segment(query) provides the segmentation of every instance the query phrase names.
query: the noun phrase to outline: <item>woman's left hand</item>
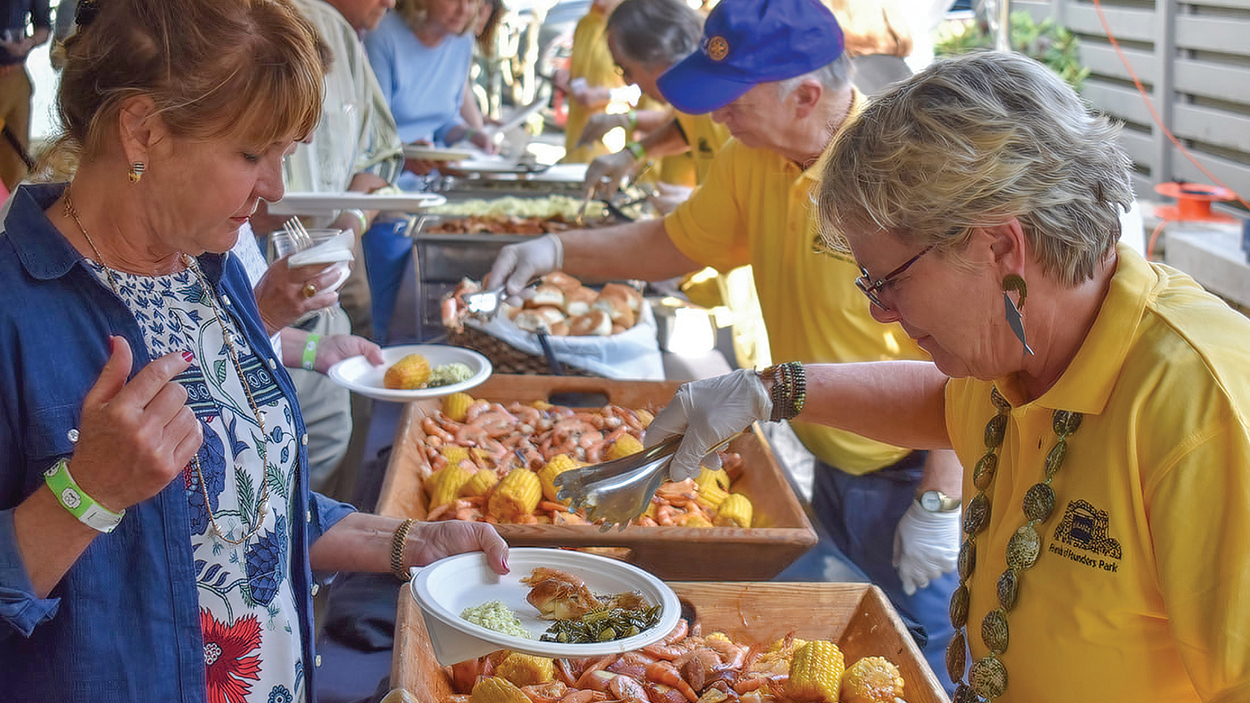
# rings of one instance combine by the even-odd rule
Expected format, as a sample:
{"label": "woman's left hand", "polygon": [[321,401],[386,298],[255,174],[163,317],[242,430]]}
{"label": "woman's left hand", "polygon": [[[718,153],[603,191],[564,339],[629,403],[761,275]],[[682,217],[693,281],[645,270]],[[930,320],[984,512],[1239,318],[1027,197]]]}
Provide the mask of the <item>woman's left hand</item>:
{"label": "woman's left hand", "polygon": [[344,334],[323,336],[319,342],[314,369],[320,373],[325,374],[331,366],[345,359],[357,356],[363,356],[376,367],[385,363],[379,346],[371,341],[358,336]]}
{"label": "woman's left hand", "polygon": [[284,257],[272,263],[255,287],[254,292],[262,320],[269,334],[273,334],[296,321],[305,314],[333,305],[339,300],[337,291],[324,290],[333,286],[342,275],[342,271],[336,264],[289,267],[287,261],[289,257]]}
{"label": "woman's left hand", "polygon": [[405,550],[405,565],[410,566],[425,566],[445,557],[468,552],[481,551],[486,555],[487,561],[493,571],[502,575],[510,572],[507,565],[508,545],[492,526],[488,523],[452,520],[435,522],[422,522],[414,524],[408,535]]}

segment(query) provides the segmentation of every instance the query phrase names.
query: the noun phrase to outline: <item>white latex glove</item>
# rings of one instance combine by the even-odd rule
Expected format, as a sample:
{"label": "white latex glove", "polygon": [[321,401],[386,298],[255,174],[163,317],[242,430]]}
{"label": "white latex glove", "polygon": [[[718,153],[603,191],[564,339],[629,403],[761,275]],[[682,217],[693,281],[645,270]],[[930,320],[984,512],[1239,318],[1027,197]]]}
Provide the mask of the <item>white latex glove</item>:
{"label": "white latex glove", "polygon": [[598,197],[608,199],[613,198],[619,189],[622,181],[634,168],[636,164],[636,160],[630,151],[623,149],[619,151],[598,157],[592,161],[587,170],[584,184],[587,191]]}
{"label": "white latex glove", "polygon": [[917,589],[927,587],[931,581],[956,568],[960,544],[961,510],[934,513],[927,510],[914,500],[898,523],[895,535],[893,565],[898,571],[904,591],[909,596],[915,593]]}
{"label": "white latex glove", "polygon": [[670,465],[669,474],[673,482],[698,477],[701,465],[713,469],[720,468],[720,456],[708,450],[758,421],[767,421],[771,416],[773,405],[767,391],[754,370],[741,369],[728,374],[684,384],[669,403],[654,419],[646,430],[644,442],[648,448],[678,434],[686,434]]}
{"label": "white latex glove", "polygon": [[489,274],[488,284],[491,288],[503,286],[511,304],[520,305],[519,299],[513,300],[530,281],[538,277],[560,269],[562,265],[563,255],[562,243],[555,234],[549,234],[520,243],[505,246],[500,252]]}

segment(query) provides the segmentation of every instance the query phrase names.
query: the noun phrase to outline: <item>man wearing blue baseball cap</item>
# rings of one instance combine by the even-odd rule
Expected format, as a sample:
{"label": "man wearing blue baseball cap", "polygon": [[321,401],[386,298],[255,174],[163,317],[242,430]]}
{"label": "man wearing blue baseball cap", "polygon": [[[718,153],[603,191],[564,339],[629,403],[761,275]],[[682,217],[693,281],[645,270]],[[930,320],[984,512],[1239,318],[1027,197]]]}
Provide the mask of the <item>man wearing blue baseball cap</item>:
{"label": "man wearing blue baseball cap", "polygon": [[[711,265],[722,272],[751,264],[773,358],[781,361],[832,362],[927,358],[898,325],[877,323],[855,281],[861,271],[851,262],[818,250],[818,217],[813,203],[828,146],[862,106],[863,98],[852,88],[842,32],[830,11],[817,0],[722,0],[707,18],[698,50],[665,72],[657,81],[661,93],[679,112],[710,113],[734,135],[716,156],[706,177],[691,198],[666,217],[609,228],[551,235],[503,248],[490,277],[514,296],[534,277],[558,269],[586,279],[667,279]],[[819,460],[813,492],[813,509],[837,546],[889,595],[899,610],[921,622],[929,633],[926,657],[935,671],[945,671],[944,649],[952,633],[948,613],[958,547],[962,468],[951,452],[913,452],[824,427],[793,422],[794,430]],[[682,481],[698,471],[698,465],[674,462],[671,478]]]}

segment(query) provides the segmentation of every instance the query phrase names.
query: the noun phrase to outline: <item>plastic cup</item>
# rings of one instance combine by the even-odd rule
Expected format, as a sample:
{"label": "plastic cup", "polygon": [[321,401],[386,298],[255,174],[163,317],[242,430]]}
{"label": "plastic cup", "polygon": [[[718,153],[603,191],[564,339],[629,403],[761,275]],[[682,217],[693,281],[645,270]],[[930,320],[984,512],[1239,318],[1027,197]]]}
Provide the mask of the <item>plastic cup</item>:
{"label": "plastic cup", "polygon": [[[276,259],[281,258],[307,247],[296,247],[294,241],[285,229],[279,229],[270,236]],[[313,246],[323,243],[342,233],[342,230],[330,228],[308,230]]]}

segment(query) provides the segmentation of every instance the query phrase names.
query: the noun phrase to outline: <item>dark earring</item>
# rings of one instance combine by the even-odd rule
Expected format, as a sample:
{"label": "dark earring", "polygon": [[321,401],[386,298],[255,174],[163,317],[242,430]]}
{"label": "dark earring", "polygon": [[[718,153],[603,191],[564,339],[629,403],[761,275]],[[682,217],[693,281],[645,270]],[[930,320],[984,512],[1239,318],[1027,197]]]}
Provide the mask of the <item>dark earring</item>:
{"label": "dark earring", "polygon": [[[1021,310],[1023,309],[1027,296],[1027,286],[1023,278],[1016,274],[1012,274],[1005,277],[1003,281],[1003,292],[1006,318],[1013,332],[1023,346],[1025,354],[1033,355],[1034,353],[1027,343],[1023,326]],[[1014,303],[1009,295],[1009,291],[1016,291],[1019,297],[1019,304]]]}

